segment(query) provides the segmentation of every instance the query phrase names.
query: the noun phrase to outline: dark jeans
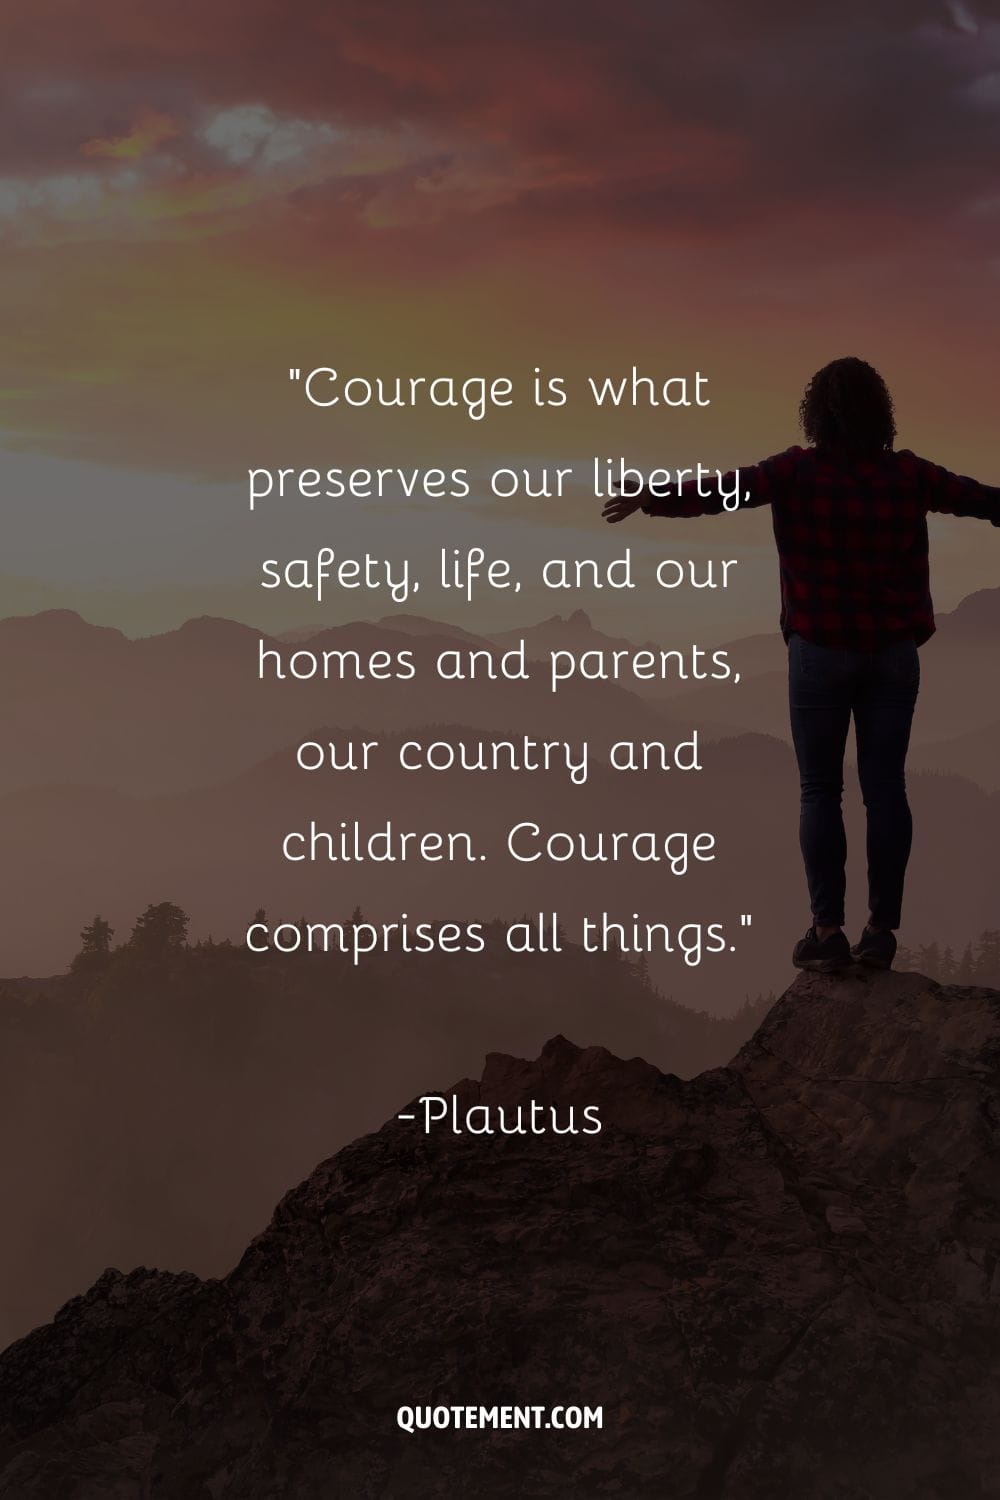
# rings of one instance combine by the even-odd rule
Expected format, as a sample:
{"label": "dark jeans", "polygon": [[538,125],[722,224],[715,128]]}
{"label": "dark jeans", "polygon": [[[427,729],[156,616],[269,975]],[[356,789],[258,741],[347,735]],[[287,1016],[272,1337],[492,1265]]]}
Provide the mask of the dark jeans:
{"label": "dark jeans", "polygon": [[789,643],[789,697],[792,734],[801,777],[800,843],[805,864],[814,922],[818,926],[839,926],[844,920],[846,841],[841,808],[844,754],[852,712],[854,716],[859,779],[867,815],[867,848],[870,916],[875,925],[895,929],[900,923],[904,877],[911,846],[912,821],[906,795],[904,767],[920,674],[917,646],[912,639],[899,640],[875,652],[830,649],[793,634]]}

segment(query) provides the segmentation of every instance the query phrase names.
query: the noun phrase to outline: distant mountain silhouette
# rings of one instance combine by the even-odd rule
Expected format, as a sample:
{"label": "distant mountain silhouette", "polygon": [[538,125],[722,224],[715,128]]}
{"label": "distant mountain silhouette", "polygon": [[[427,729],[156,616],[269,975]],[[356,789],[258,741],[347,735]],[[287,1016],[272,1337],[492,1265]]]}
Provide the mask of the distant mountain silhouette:
{"label": "distant mountain silhouette", "polygon": [[[453,624],[437,621],[427,617],[401,612],[381,617],[375,624],[386,629],[410,635],[422,636],[426,635],[463,641],[481,646],[490,646],[490,639]],[[296,627],[280,632],[279,639],[283,641],[298,644],[312,641],[331,626],[314,624]]]}
{"label": "distant mountain silhouette", "polygon": [[[989,726],[995,718],[995,702],[982,686],[995,677],[1000,646],[1000,589],[988,589],[969,596],[955,610],[937,615],[937,632],[921,651],[922,682],[911,742],[928,750],[912,763],[926,769],[958,769],[945,758],[936,762],[933,747],[947,738],[972,734]],[[708,734],[732,734],[745,730],[776,735],[790,741],[787,705],[787,651],[780,634],[755,636],[727,643],[727,649],[742,678],[735,688],[710,682],[649,694],[673,713],[683,717],[696,715]]]}
{"label": "distant mountain silhouette", "polygon": [[[376,696],[361,685],[260,683],[256,671],[256,629],[206,616],[165,634],[131,641],[116,630],[89,625],[72,611],[57,610],[0,621],[0,673],[6,704],[18,716],[19,732],[0,749],[0,792],[47,782],[91,783],[138,791],[163,791],[218,781],[287,744],[295,732],[323,722],[399,728],[436,720],[502,728],[518,725],[541,732],[582,732],[585,726],[619,721],[634,728],[650,725],[650,707],[676,721],[696,723],[714,737],[747,731],[788,738],[785,650],[779,635],[757,635],[727,645],[742,681],[732,684],[633,683],[629,689],[598,683],[569,684],[554,702],[545,683],[477,685],[436,683],[426,670],[437,650],[487,642],[471,632],[413,615],[386,616],[381,621],[291,632],[285,646],[309,640],[311,649],[398,650],[403,642],[417,652],[420,684],[382,683]],[[1000,639],[1000,590],[983,590],[939,618],[939,632],[923,651],[924,681],[914,729],[914,745],[928,745],[987,729],[995,717],[980,682],[993,670]],[[499,651],[524,638],[530,657],[544,657],[550,649],[626,649],[630,643],[595,629],[587,613],[583,610],[489,637]]]}
{"label": "distant mountain silhouette", "polygon": [[345,682],[258,680],[258,642],[287,653],[295,648],[238,623],[204,617],[165,634],[131,641],[117,632],[89,626],[68,611],[0,622],[0,674],[7,710],[16,718],[19,732],[0,743],[0,793],[51,783],[95,785],[137,792],[164,792],[205,785],[228,778],[324,722],[393,730],[438,720],[498,729],[522,723],[538,734],[580,734],[604,722],[621,723],[623,734],[653,728],[663,714],[615,683],[569,683],[555,698],[540,673],[528,682],[445,682],[433,673],[437,654],[461,644],[445,625],[438,635],[365,622],[325,628],[309,639],[309,651],[411,652],[418,672],[413,681]]}
{"label": "distant mountain silhouette", "polygon": [[128,649],[131,643],[129,638],[117,629],[89,624],[75,611],[67,609],[52,609],[29,615],[0,618],[0,650],[44,651],[79,653],[84,651],[109,653]]}
{"label": "distant mountain silhouette", "polygon": [[[4,1185],[4,1233],[0,1240],[0,1348],[41,1320],[110,1262],[154,1261],[213,1275],[227,1270],[278,1194],[323,1155],[378,1125],[428,1079],[454,1077],[479,1067],[483,1053],[497,1048],[534,1053],[553,1031],[572,1029],[584,1042],[605,1038],[618,1052],[640,1052],[664,1068],[685,1076],[721,1063],[735,1051],[760,1019],[760,1007],[724,1021],[692,1011],[653,991],[638,968],[618,958],[582,954],[516,957],[497,947],[483,956],[376,956],[356,970],[340,957],[252,957],[244,949],[212,944],[143,963],[124,949],[83,978],[0,982],[0,1172]],[[127,939],[132,920],[119,923],[115,941]]]}
{"label": "distant mountain silhouette", "polygon": [[937,620],[939,631],[943,631],[949,642],[961,638],[980,637],[988,644],[994,644],[1000,635],[1000,588],[979,590],[965,597],[952,611],[938,615]]}
{"label": "distant mountain silhouette", "polygon": [[[231,621],[202,617],[166,634],[133,641],[64,610],[0,622],[0,681],[18,732],[0,741],[0,835],[16,875],[0,940],[0,972],[51,972],[67,962],[66,938],[103,905],[118,923],[133,905],[135,890],[173,892],[191,908],[198,931],[232,932],[261,899],[295,916],[330,898],[372,902],[385,917],[434,902],[435,912],[510,912],[511,901],[550,906],[554,877],[567,915],[595,909],[679,921],[754,911],[755,927],[741,935],[738,960],[751,993],[779,982],[788,933],[806,922],[795,833],[796,774],[787,745],[787,689],[780,636],[755,636],[729,646],[742,681],[639,692],[612,683],[575,682],[553,695],[543,670],[526,682],[446,683],[433,672],[438,651],[459,649],[464,635],[415,615],[325,628],[310,639],[309,650],[411,652],[419,673],[413,681],[258,681],[257,641],[287,653],[295,648]],[[993,680],[1000,641],[1000,590],[986,590],[941,617],[938,635],[925,647],[912,757],[917,833],[906,908],[906,921],[959,948],[990,922],[991,885],[1000,857],[996,707],[984,684]],[[336,821],[348,815],[434,829],[464,828],[494,846],[517,816],[563,829],[702,827],[721,836],[719,866],[678,883],[642,868],[572,867],[514,867],[503,857],[471,872],[379,866],[350,872],[291,868],[276,856],[278,839],[304,817]],[[456,772],[416,778],[381,767],[365,777],[296,772],[293,751],[302,738],[428,736],[450,731],[589,740],[598,760],[614,739],[680,739],[700,729],[704,772],[691,776],[595,771],[588,786],[574,789],[556,775],[484,777]],[[580,611],[491,639],[496,653],[523,635],[531,652],[610,649],[618,645]],[[683,974],[687,995],[709,1008],[735,986],[720,966]],[[853,777],[848,790],[853,866],[851,923],[860,920],[863,855]],[[768,880],[758,873],[766,849]]]}
{"label": "distant mountain silhouette", "polygon": [[186,661],[192,653],[209,653],[230,660],[236,651],[254,652],[260,632],[242,623],[215,616],[201,616],[188,620],[176,629],[165,633],[137,638],[135,645],[142,657],[157,656],[162,658],[177,655]]}
{"label": "distant mountain silhouette", "polygon": [[[106,1271],[88,1293],[0,1358],[0,1495],[15,1500],[155,1495],[165,1500],[310,1500],[333,1495],[451,1497],[686,1495],[702,1499],[943,1500],[994,1493],[1000,1458],[996,1376],[1000,1346],[994,1271],[1000,1247],[1000,1166],[996,1136],[1000,993],[941,988],[915,974],[799,979],[731,1064],[684,1083],[643,1062],[553,1039],[534,1063],[493,1054],[480,1079],[453,1086],[460,1107],[599,1106],[606,1127],[598,1137],[423,1136],[400,1120],[340,1151],[285,1197],[234,1269],[218,1283],[168,1271]],[[394,1422],[399,1405],[601,1405],[601,1430],[403,1434]]]}
{"label": "distant mountain silhouette", "polygon": [[530,656],[544,656],[552,649],[567,649],[582,650],[602,648],[627,647],[633,644],[625,638],[611,636],[595,628],[589,615],[582,609],[577,609],[566,616],[554,615],[534,625],[492,633],[491,638],[496,644],[505,648],[516,643],[518,639],[524,638]]}
{"label": "distant mountain silhouette", "polygon": [[469,631],[451,623],[445,624],[425,617],[402,613],[383,617],[378,623],[390,629],[418,636],[438,636],[466,642],[478,646],[487,646],[491,643],[489,637]]}
{"label": "distant mountain silhouette", "polygon": [[[118,928],[134,911],[136,891],[174,895],[192,912],[196,933],[237,936],[259,903],[286,918],[329,919],[330,908],[348,910],[358,901],[386,921],[400,913],[466,919],[558,908],[567,922],[595,912],[672,923],[720,918],[736,929],[740,912],[752,912],[754,925],[734,937],[736,950],[691,969],[677,956],[653,955],[651,969],[660,985],[707,1009],[718,1010],[728,995],[769,990],[782,981],[792,936],[807,923],[797,839],[797,782],[791,749],[774,738],[744,735],[708,747],[702,773],[616,773],[597,765],[585,786],[573,787],[563,773],[482,774],[458,771],[418,776],[397,769],[392,736],[366,775],[297,770],[291,745],[219,786],[149,798],[89,787],[41,787],[0,797],[0,843],[16,876],[6,898],[7,919],[0,933],[0,973],[51,972],[69,962],[73,936],[99,907]],[[917,832],[909,879],[904,942],[928,933],[957,947],[994,922],[1000,868],[1000,801],[960,777],[930,774],[910,777]],[[679,879],[651,864],[514,864],[504,853],[506,830],[526,818],[548,829],[675,828],[718,833],[720,859]],[[335,831],[341,818],[418,830],[463,829],[489,857],[485,864],[291,864],[281,858],[281,839],[312,820]],[[847,802],[851,857],[851,925],[863,921],[864,842],[857,791],[852,785]],[[335,727],[313,726],[321,742],[342,737]],[[424,738],[459,729],[427,728]]]}
{"label": "distant mountain silhouette", "polygon": [[916,746],[910,756],[910,766],[916,770],[936,771],[965,778],[994,793],[1000,791],[1000,720],[951,739],[937,740]]}

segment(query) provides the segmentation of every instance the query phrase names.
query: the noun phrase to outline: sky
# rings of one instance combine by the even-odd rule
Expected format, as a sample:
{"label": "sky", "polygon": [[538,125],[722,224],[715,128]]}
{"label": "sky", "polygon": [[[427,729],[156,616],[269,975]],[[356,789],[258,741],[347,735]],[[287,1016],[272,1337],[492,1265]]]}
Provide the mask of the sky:
{"label": "sky", "polygon": [[[487,628],[513,624],[510,601],[489,599],[462,616],[431,588],[431,564],[441,546],[477,544],[525,569],[522,619],[585,605],[608,627],[656,638],[678,619],[650,590],[578,601],[537,587],[538,560],[555,555],[740,557],[739,586],[696,616],[707,637],[773,627],[777,579],[765,515],[607,529],[582,484],[560,500],[500,502],[477,489],[469,501],[296,504],[248,514],[244,487],[248,466],[465,465],[482,477],[495,465],[579,464],[598,451],[647,462],[744,464],[797,440],[796,407],[805,379],[830,357],[858,353],[880,367],[896,395],[900,443],[959,470],[1000,483],[994,436],[995,311],[1000,283],[1000,14],[998,7],[912,0],[834,3],[529,3],[213,0],[167,6],[147,0],[35,0],[0,19],[1,439],[6,528],[0,613],[64,606],[135,633],[167,628],[196,613],[227,614],[271,628],[389,611],[383,598],[338,597],[322,608],[256,586],[261,556],[297,556],[318,545],[427,557],[421,609]],[[542,413],[525,400],[474,425],[457,413],[316,411],[288,381],[289,367],[327,366],[363,375],[509,375],[523,391],[535,365],[567,379],[568,406]],[[598,415],[584,397],[586,375],[623,372],[633,364],[655,376],[706,371],[713,404],[703,411]],[[996,554],[975,523],[934,522],[938,606],[995,582]]]}

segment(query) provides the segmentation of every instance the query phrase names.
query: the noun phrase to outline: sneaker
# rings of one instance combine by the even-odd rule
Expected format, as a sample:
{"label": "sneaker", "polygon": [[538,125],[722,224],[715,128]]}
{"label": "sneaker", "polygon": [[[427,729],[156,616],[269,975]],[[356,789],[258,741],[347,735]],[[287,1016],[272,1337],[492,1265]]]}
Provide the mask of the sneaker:
{"label": "sneaker", "polygon": [[845,935],[841,930],[822,941],[817,938],[815,927],[810,927],[804,937],[794,946],[792,961],[794,966],[801,969],[818,972],[836,972],[851,964],[851,948]]}
{"label": "sneaker", "polygon": [[851,948],[851,954],[858,962],[874,968],[885,969],[891,968],[897,949],[897,941],[894,933],[889,930],[875,930],[866,926],[858,943]]}

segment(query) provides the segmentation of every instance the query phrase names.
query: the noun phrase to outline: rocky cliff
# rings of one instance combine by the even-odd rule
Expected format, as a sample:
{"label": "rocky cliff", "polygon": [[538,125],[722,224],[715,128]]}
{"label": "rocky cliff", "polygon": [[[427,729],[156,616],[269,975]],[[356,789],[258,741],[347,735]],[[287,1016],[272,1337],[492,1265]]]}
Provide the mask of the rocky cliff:
{"label": "rocky cliff", "polygon": [[[3,1499],[322,1500],[420,1500],[424,1497],[689,1497],[694,1500],[966,1500],[1000,1495],[1000,1116],[1000,993],[938,986],[914,974],[798,979],[731,1065],[687,1081],[556,1038],[533,1063],[491,1055],[481,1080],[456,1087],[463,1104],[598,1104],[606,1128],[597,1136],[428,1136],[397,1120],[330,1158],[284,1199],[234,1271],[218,1283],[154,1271],[112,1272],[0,1359],[0,1495]],[[602,1431],[399,1432],[394,1417],[400,1403],[602,1404]]]}

